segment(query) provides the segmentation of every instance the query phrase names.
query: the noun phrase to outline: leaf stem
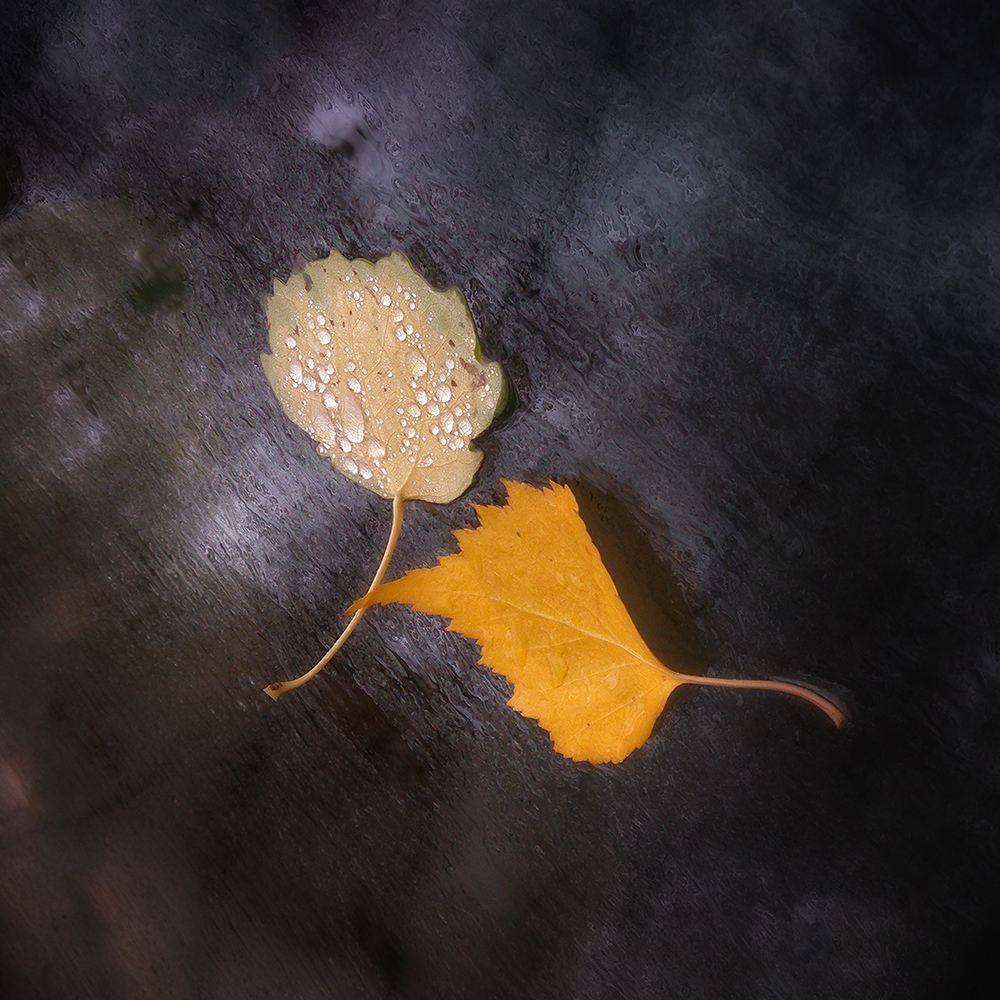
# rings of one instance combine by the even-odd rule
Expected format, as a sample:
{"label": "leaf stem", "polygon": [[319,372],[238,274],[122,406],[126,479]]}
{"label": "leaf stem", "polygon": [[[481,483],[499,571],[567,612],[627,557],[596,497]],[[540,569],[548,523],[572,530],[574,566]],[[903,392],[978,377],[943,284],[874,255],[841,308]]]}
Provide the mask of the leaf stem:
{"label": "leaf stem", "polygon": [[832,702],[808,688],[788,682],[768,680],[732,679],[682,674],[671,672],[681,683],[686,683],[722,687],[779,691],[791,694],[808,701],[823,711],[838,728],[846,724],[848,719],[845,713]]}
{"label": "leaf stem", "polygon": [[[360,608],[352,617],[335,643],[317,663],[307,672],[292,680],[272,683],[264,689],[265,693],[275,701],[283,694],[306,683],[328,664],[354,630],[367,608]],[[403,513],[404,499],[402,494],[397,494],[393,499],[393,507],[392,524],[386,546],[379,566],[365,596],[372,593],[381,583],[389,564],[401,530]]]}

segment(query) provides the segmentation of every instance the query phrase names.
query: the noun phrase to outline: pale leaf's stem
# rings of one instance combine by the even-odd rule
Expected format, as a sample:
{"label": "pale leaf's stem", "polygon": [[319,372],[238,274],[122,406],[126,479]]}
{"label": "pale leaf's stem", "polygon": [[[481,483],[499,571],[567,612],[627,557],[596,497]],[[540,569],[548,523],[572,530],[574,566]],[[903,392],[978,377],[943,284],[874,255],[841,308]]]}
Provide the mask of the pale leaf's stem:
{"label": "pale leaf's stem", "polygon": [[[306,683],[328,664],[354,630],[366,609],[361,607],[352,617],[335,643],[317,663],[307,672],[292,680],[273,683],[264,689],[265,693],[274,700],[278,699],[281,695]],[[388,567],[401,530],[404,501],[403,496],[398,494],[393,499],[393,512],[391,529],[382,559],[365,596],[371,593],[379,586]]]}
{"label": "pale leaf's stem", "polygon": [[823,711],[837,727],[843,726],[848,720],[843,711],[830,701],[808,688],[782,681],[766,680],[731,679],[682,674],[669,671],[680,683],[684,683],[733,688],[780,691],[805,699]]}

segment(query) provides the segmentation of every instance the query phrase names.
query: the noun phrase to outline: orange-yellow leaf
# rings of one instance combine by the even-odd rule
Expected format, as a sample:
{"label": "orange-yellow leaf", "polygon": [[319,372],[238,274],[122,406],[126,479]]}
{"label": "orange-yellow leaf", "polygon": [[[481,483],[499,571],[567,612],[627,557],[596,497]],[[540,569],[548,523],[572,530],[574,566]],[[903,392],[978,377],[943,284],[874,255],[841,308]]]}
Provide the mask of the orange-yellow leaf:
{"label": "orange-yellow leaf", "polygon": [[436,567],[413,570],[398,580],[382,585],[353,605],[349,612],[374,604],[407,603],[419,611],[451,618],[449,629],[476,640],[482,649],[482,662],[507,678],[515,687],[508,704],[549,731],[556,751],[570,758],[598,763],[620,761],[645,742],[672,691],[682,683],[771,688],[795,693],[814,702],[839,724],[845,718],[833,705],[806,689],[774,681],[732,681],[691,676],[671,671],[657,660],[639,634],[625,608],[578,511],[576,500],[570,488],[555,484],[543,490],[507,481],[508,503],[505,507],[475,506],[481,527],[456,531],[460,552],[440,558]]}

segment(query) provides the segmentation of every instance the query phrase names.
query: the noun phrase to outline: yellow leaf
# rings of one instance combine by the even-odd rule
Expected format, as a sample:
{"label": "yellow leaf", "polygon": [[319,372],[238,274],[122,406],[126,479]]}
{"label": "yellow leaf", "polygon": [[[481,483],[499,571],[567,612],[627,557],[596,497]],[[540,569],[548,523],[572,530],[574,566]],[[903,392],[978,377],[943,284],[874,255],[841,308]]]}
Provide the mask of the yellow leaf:
{"label": "yellow leaf", "polygon": [[[470,442],[490,425],[501,399],[505,381],[499,364],[481,362],[472,317],[458,288],[438,292],[416,273],[404,255],[395,253],[373,264],[361,259],[350,261],[334,250],[327,258],[309,263],[285,283],[277,281],[266,305],[271,353],[261,355],[263,369],[286,415],[318,442],[318,454],[328,457],[337,470],[360,485],[394,502],[388,543],[369,590],[379,585],[398,539],[405,501],[416,499],[439,503],[449,503],[468,488],[483,458]],[[270,684],[265,690],[272,698],[301,685],[326,665],[357,625],[363,611],[358,611],[333,646],[313,668],[294,680]]]}
{"label": "yellow leaf", "polygon": [[469,488],[483,455],[471,449],[471,441],[490,425],[502,394],[503,376],[499,364],[479,362],[475,327],[460,290],[437,291],[415,272],[403,254],[395,253],[373,264],[331,252],[328,258],[312,262],[285,283],[276,280],[267,308],[271,354],[260,358],[268,379],[287,415],[319,443],[317,450],[348,478],[390,500],[397,497],[447,503]]}
{"label": "yellow leaf", "polygon": [[810,690],[780,681],[727,680],[676,673],[658,661],[640,636],[624,606],[581,517],[571,489],[557,484],[543,490],[507,481],[508,503],[505,507],[475,507],[481,527],[457,531],[460,553],[442,557],[436,567],[414,570],[397,580],[380,586],[350,607],[351,612],[376,604],[407,603],[419,611],[451,618],[451,629],[479,642],[483,662],[515,685],[509,704],[527,717],[535,719],[550,733],[555,749],[566,757],[594,763],[619,762],[647,740],[673,689],[684,683],[778,690],[804,697],[825,711],[838,726],[847,720],[837,707]]}

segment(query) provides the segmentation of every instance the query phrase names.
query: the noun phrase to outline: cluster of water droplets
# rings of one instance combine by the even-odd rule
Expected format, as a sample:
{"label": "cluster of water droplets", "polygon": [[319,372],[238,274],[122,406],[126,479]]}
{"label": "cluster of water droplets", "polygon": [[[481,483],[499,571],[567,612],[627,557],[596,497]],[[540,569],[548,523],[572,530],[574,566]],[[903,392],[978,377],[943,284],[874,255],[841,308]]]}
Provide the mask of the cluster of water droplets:
{"label": "cluster of water droplets", "polygon": [[394,294],[375,277],[353,273],[343,274],[341,294],[333,297],[335,316],[324,315],[304,288],[297,293],[294,330],[283,339],[288,352],[286,372],[290,385],[309,394],[299,409],[310,432],[320,444],[317,450],[348,474],[366,481],[376,477],[387,482],[403,467],[428,467],[447,459],[447,454],[468,447],[474,428],[469,406],[460,401],[467,398],[475,370],[456,360],[445,345],[428,346],[422,329],[433,317],[421,316],[416,293],[397,283]]}

